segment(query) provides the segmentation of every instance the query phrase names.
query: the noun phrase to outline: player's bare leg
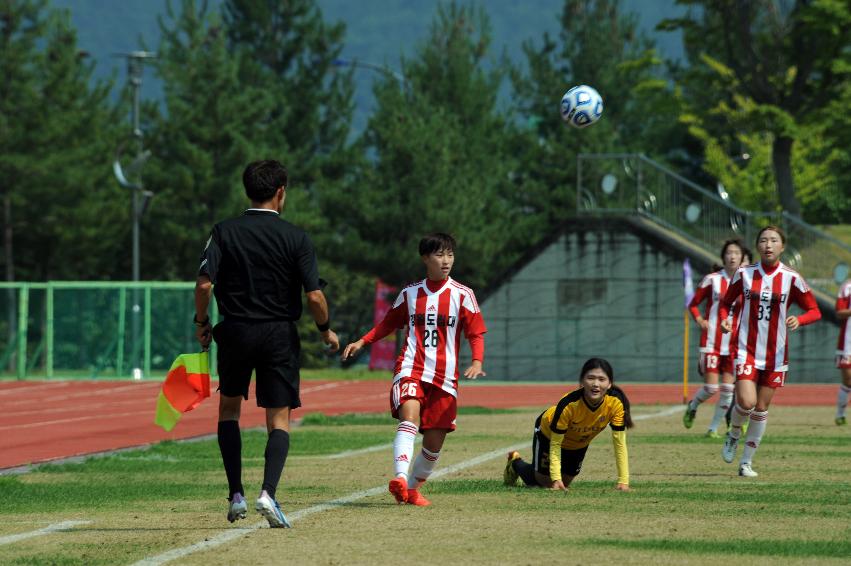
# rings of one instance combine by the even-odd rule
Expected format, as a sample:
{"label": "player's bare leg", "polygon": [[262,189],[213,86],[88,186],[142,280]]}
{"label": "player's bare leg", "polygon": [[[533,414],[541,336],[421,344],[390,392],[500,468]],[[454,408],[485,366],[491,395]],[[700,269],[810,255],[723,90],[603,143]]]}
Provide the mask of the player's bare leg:
{"label": "player's bare leg", "polygon": [[393,443],[394,451],[394,479],[390,481],[388,488],[391,493],[399,504],[406,503],[408,498],[409,469],[413,459],[415,439],[419,429],[421,405],[417,399],[409,399],[402,404],[398,411],[399,421]]}

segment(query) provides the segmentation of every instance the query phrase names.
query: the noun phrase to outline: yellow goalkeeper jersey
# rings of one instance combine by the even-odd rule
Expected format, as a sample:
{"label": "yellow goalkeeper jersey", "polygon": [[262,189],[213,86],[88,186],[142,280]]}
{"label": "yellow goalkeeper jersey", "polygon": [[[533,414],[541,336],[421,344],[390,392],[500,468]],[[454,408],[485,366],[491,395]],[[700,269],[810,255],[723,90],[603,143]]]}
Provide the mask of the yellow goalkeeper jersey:
{"label": "yellow goalkeeper jersey", "polygon": [[552,480],[561,479],[560,462],[560,448],[571,450],[585,448],[609,424],[613,430],[613,442],[619,483],[629,484],[628,457],[624,418],[624,406],[620,399],[612,395],[606,395],[598,407],[589,406],[581,388],[563,396],[557,404],[547,409],[541,416],[539,427],[541,433],[551,441],[550,452],[550,476]]}
{"label": "yellow goalkeeper jersey", "polygon": [[607,426],[611,424],[613,430],[618,431],[625,430],[624,421],[624,407],[619,398],[607,394],[599,407],[591,407],[587,402],[581,388],[563,396],[558,403],[545,411],[541,417],[540,430],[548,439],[552,439],[553,433],[564,436],[561,442],[562,448],[572,450],[578,449],[588,446],[593,439]]}

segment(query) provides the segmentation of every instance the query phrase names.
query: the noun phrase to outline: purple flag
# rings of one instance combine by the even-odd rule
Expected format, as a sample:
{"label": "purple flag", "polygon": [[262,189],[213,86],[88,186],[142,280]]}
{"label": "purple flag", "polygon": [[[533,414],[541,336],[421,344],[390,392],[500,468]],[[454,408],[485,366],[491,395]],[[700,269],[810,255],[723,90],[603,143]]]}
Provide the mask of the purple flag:
{"label": "purple flag", "polygon": [[688,258],[686,258],[683,263],[683,281],[685,297],[685,308],[687,308],[694,294],[694,288],[692,278],[690,262]]}

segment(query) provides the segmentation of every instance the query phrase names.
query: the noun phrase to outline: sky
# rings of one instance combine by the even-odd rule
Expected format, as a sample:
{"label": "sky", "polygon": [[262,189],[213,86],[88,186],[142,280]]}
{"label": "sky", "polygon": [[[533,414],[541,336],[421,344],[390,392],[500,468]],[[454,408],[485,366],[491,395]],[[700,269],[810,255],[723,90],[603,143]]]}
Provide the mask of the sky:
{"label": "sky", "polygon": [[[425,38],[438,2],[432,0],[317,0],[326,20],[346,23],[346,38],[342,58],[371,63],[398,71],[400,57],[412,55],[419,41]],[[77,28],[79,48],[88,52],[96,63],[96,78],[112,79],[120,86],[127,80],[126,63],[118,54],[144,48],[155,50],[159,40],[158,17],[166,14],[168,0],[51,0],[52,6],[69,10],[72,24]],[[514,61],[522,61],[521,43],[525,41],[539,39],[545,33],[557,35],[563,0],[525,0],[521,2],[502,1],[478,2],[489,14],[493,28],[492,57],[499,57],[504,49]],[[675,0],[622,0],[623,8],[638,15],[641,28],[648,33],[654,33],[660,50],[666,57],[679,58],[683,55],[679,34],[652,32],[659,19],[682,13],[682,8],[675,6]],[[363,128],[374,103],[370,87],[376,76],[371,70],[356,73],[356,113],[353,128],[357,132]],[[161,85],[152,72],[143,75],[142,99],[161,97]],[[223,0],[208,0],[211,9],[219,6]],[[179,9],[180,0],[172,0],[171,5]]]}

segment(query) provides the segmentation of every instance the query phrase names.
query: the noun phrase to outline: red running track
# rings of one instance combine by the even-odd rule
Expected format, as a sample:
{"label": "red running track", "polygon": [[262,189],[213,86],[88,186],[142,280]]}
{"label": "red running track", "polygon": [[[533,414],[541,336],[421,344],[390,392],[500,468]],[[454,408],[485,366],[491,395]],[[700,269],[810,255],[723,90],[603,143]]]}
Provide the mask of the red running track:
{"label": "red running track", "polygon": [[[174,429],[168,433],[153,424],[155,405],[161,382],[71,381],[26,381],[22,382],[0,382],[0,470],[42,462],[171,440],[215,434],[217,418],[217,404],[215,395],[184,416]],[[329,415],[356,412],[380,412],[389,410],[389,381],[304,381],[301,392],[303,407],[293,413],[296,419],[310,412],[321,412]],[[561,395],[573,388],[574,384],[476,384],[462,384],[459,402],[465,406],[480,406],[492,408],[545,407],[556,402]],[[827,406],[835,403],[837,385],[787,385],[776,395],[773,405]],[[678,384],[628,384],[621,384],[633,404],[676,404],[682,402],[682,386]],[[264,411],[255,406],[253,391],[248,402],[243,404],[241,425],[248,428],[265,426]]]}

